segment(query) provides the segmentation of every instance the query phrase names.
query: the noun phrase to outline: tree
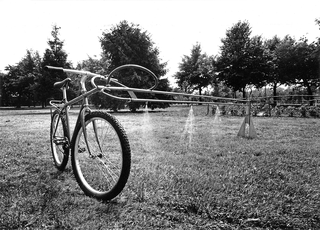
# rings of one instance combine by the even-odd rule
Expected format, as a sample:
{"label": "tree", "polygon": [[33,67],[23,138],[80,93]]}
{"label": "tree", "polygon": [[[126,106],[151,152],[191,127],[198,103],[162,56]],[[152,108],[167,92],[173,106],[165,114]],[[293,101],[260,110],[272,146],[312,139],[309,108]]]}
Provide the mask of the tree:
{"label": "tree", "polygon": [[[71,68],[72,64],[67,61],[67,53],[63,49],[64,41],[61,41],[59,37],[59,30],[62,28],[54,25],[51,33],[52,37],[48,42],[49,48],[46,49],[42,60],[41,69],[41,76],[38,80],[37,90],[39,98],[41,98],[42,106],[46,106],[48,99],[53,97],[56,98],[61,98],[61,92],[57,89],[53,88],[54,82],[59,81],[65,79],[67,76],[64,72],[46,70],[45,68],[47,65],[60,67],[67,68]],[[69,89],[68,94],[69,98],[74,96],[74,92]]]}
{"label": "tree", "polygon": [[283,82],[281,78],[281,76],[279,72],[279,58],[277,53],[279,44],[281,43],[281,39],[276,36],[275,36],[271,39],[269,39],[264,42],[264,47],[267,59],[266,83],[266,84],[270,84],[272,85],[273,93],[274,96],[277,96],[277,87]]}
{"label": "tree", "polygon": [[[319,19],[315,19],[315,23],[320,27],[320,17]],[[320,29],[320,28],[319,27],[319,29]]]}
{"label": "tree", "polygon": [[186,92],[190,91],[192,92],[197,89],[200,96],[202,93],[202,89],[210,84],[213,78],[213,58],[201,53],[201,44],[195,44],[192,49],[190,56],[184,55],[182,62],[179,66],[179,71],[173,76],[177,79],[177,83],[180,88]]}
{"label": "tree", "polygon": [[253,85],[257,88],[260,88],[265,85],[266,75],[266,73],[268,69],[267,60],[268,62],[268,57],[266,53],[263,45],[263,41],[261,37],[262,36],[253,36],[250,40],[248,52],[247,66],[246,73],[249,77],[249,82],[247,83]]}
{"label": "tree", "polygon": [[294,57],[296,40],[287,34],[276,47],[276,50],[275,50],[278,61],[278,73],[280,77],[280,81],[284,84],[289,84],[290,80],[294,74],[293,68],[294,64],[296,61]]}
{"label": "tree", "polygon": [[290,56],[292,61],[290,67],[291,71],[288,71],[288,82],[292,84],[300,85],[306,88],[308,95],[313,95],[313,91],[319,86],[319,50],[315,41],[309,44],[307,38],[302,38],[294,44],[292,52]]}
{"label": "tree", "polygon": [[7,103],[20,107],[25,104],[29,106],[32,104],[35,105],[36,101],[35,84],[37,78],[41,74],[39,73],[40,59],[38,52],[32,52],[31,50],[27,50],[27,54],[22,58],[20,62],[15,65],[8,65],[5,69],[9,72],[4,76],[3,82],[4,80],[4,90],[5,94],[4,98],[6,99]]}
{"label": "tree", "polygon": [[41,76],[40,70],[41,68],[41,58],[38,52],[27,51],[27,55],[25,57],[20,63],[22,71],[22,73],[25,77],[25,81],[28,85],[25,87],[27,98],[27,103],[29,107],[32,103],[34,107],[35,106],[39,99],[37,96],[37,91],[36,93],[37,85],[37,81]]}
{"label": "tree", "polygon": [[266,67],[266,58],[262,44],[262,40],[260,36],[256,36],[250,39],[251,32],[251,28],[248,22],[239,22],[226,32],[226,38],[222,38],[221,54],[218,56],[216,65],[219,79],[224,81],[228,86],[233,88],[234,91],[242,91],[244,99],[246,95],[246,87],[249,85],[254,85],[260,88],[265,78],[264,70]]}
{"label": "tree", "polygon": [[[137,64],[149,69],[159,77],[166,75],[166,62],[161,62],[159,55],[159,51],[157,47],[155,47],[150,35],[149,35],[147,31],[143,31],[138,27],[140,25],[130,24],[126,21],[121,21],[118,25],[112,27],[110,31],[103,32],[102,36],[100,39],[102,49],[105,56],[110,62],[109,70],[112,70],[117,67],[126,64]],[[119,74],[115,76],[120,82],[130,87],[145,88],[150,88],[153,84],[150,76],[146,76],[146,73],[131,69],[129,70],[124,70]],[[167,90],[169,87],[167,80],[161,80],[158,89],[163,90]],[[142,104],[140,103],[130,103],[129,106],[134,111]],[[153,97],[148,94],[142,94],[143,97]],[[159,95],[158,98],[166,98],[166,95]]]}
{"label": "tree", "polygon": [[90,57],[89,56],[87,60],[83,60],[83,61],[77,64],[77,69],[81,70],[85,70],[90,72],[102,75],[107,75],[109,72],[110,61],[103,53],[102,56],[100,59]]}
{"label": "tree", "polygon": [[278,84],[296,85],[306,88],[308,95],[312,95],[314,90],[319,84],[318,75],[319,71],[319,51],[318,44],[314,42],[309,44],[307,38],[302,38],[298,41],[288,35],[281,40],[276,37],[266,41],[265,46],[268,53],[268,64],[269,70],[267,73],[267,83],[273,84],[273,95],[276,96],[276,88]]}

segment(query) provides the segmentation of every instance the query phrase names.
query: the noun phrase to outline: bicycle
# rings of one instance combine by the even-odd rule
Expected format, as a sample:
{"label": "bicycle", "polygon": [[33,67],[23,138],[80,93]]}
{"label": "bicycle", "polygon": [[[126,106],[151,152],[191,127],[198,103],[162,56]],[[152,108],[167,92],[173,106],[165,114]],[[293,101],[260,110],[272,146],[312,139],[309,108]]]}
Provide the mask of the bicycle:
{"label": "bicycle", "polygon": [[[218,102],[218,100],[226,101],[224,100],[246,103],[248,101],[243,100],[210,96],[206,95],[196,95],[177,92],[170,92],[153,90],[158,86],[159,79],[153,72],[148,69],[138,65],[128,64],[116,68],[106,76],[80,70],[64,69],[60,67],[47,66],[48,69],[58,70],[64,72],[82,75],[80,81],[81,95],[69,101],[67,98],[67,90],[72,78],[67,78],[59,82],[54,83],[54,87],[62,89],[63,100],[52,100],[48,103],[56,109],[53,113],[51,109],[51,119],[50,138],[52,154],[54,163],[58,170],[63,171],[67,164],[71,150],[71,158],[72,168],[77,182],[86,195],[103,200],[110,200],[114,198],[124,189],[130,174],[131,158],[131,153],[129,141],[126,132],[117,119],[109,113],[100,110],[92,111],[89,106],[88,97],[99,92],[109,97],[120,101],[131,102],[157,102],[191,104],[231,105],[225,102]],[[139,69],[152,77],[155,82],[149,89],[131,88],[119,82],[116,78],[112,78],[116,73],[127,68]],[[205,101],[146,98],[138,98],[135,93],[163,94],[165,95],[208,99],[212,101]],[[72,136],[70,132],[70,127],[69,112],[70,106],[79,102],[82,101],[77,120]],[[126,91],[130,97],[118,96],[111,92]],[[92,89],[88,91],[85,84],[88,77],[92,77],[91,80]]]}
{"label": "bicycle", "polygon": [[[129,141],[126,132],[118,120],[113,116],[105,111],[97,110],[92,110],[89,106],[88,97],[96,93],[101,92],[111,97],[121,100],[128,100],[113,96],[106,92],[112,84],[127,88],[111,76],[122,69],[131,68],[139,69],[154,77],[155,83],[149,90],[154,89],[158,83],[158,79],[154,73],[144,67],[136,65],[123,65],[113,70],[108,76],[104,76],[84,71],[68,69],[64,69],[60,67],[46,66],[49,69],[81,75],[80,83],[81,91],[81,95],[69,101],[67,97],[67,90],[72,78],[67,78],[61,81],[54,83],[54,87],[62,89],[62,100],[52,100],[48,103],[56,109],[51,113],[50,141],[53,159],[55,165],[58,170],[62,171],[66,168],[71,150],[71,157],[72,169],[78,184],[86,195],[102,200],[110,200],[114,198],[124,189],[130,174],[131,158],[131,153]],[[70,117],[69,112],[70,106],[82,101],[77,120],[72,136],[70,130]],[[91,80],[92,89],[88,91],[85,84],[88,77],[92,77]],[[99,84],[95,83],[99,78]],[[129,92],[130,96],[135,93]]]}

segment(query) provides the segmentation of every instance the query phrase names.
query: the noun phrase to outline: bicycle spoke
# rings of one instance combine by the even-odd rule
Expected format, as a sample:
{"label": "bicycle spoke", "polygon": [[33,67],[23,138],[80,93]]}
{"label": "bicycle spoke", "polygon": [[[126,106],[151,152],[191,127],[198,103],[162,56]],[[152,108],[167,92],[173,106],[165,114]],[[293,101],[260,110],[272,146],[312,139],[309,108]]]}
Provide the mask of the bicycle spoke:
{"label": "bicycle spoke", "polygon": [[[108,178],[110,178],[111,177],[113,182],[114,182],[118,181],[114,178],[117,178],[117,176],[114,172],[114,176],[112,176],[112,171],[111,171],[106,167],[101,159],[98,159],[102,164],[103,165],[97,164],[100,169],[101,173],[103,174],[105,179],[107,179],[106,181],[107,185],[108,184],[107,188],[110,187],[112,187],[112,183],[109,182]],[[106,169],[108,173],[106,173],[104,169]]]}
{"label": "bicycle spoke", "polygon": [[102,154],[101,144],[100,144],[98,136],[98,130],[96,125],[96,121],[94,120],[92,121],[94,133],[95,134],[95,138],[99,147],[101,154]]}
{"label": "bicycle spoke", "polygon": [[109,168],[105,163],[103,160],[99,159],[98,159],[109,173],[110,177],[112,177],[113,181],[115,181],[116,182],[115,176],[116,177],[117,177],[116,173],[115,173],[111,170]]}
{"label": "bicycle spoke", "polygon": [[[86,116],[85,125],[87,129],[83,129],[80,124],[78,126],[75,131],[76,139],[73,144],[74,146],[74,150],[72,156],[72,161],[76,178],[81,187],[86,194],[105,199],[110,199],[117,195],[121,191],[125,184],[129,175],[130,159],[130,148],[126,137],[122,136],[120,138],[119,134],[124,135],[120,130],[118,134],[116,129],[120,129],[111,116],[102,112],[93,112]],[[124,154],[128,154],[129,158],[125,160],[123,158]],[[86,130],[87,144],[84,136],[84,130]],[[127,169],[123,167],[124,161],[127,165]],[[125,140],[125,145],[120,142]],[[128,148],[123,149],[123,145]]]}

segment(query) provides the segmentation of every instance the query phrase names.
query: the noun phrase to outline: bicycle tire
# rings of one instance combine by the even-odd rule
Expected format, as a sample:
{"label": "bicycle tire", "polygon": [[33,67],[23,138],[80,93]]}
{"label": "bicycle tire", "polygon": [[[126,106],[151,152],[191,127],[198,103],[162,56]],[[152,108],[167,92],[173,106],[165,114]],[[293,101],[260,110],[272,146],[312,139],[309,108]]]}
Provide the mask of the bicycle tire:
{"label": "bicycle tire", "polygon": [[69,148],[68,131],[65,119],[60,113],[60,111],[56,110],[53,113],[51,120],[50,133],[51,150],[54,163],[54,164],[58,170],[62,171],[65,169],[68,162],[69,154]]}
{"label": "bicycle tire", "polygon": [[86,195],[101,200],[110,200],[116,197],[124,188],[130,174],[131,156],[131,152],[129,142],[126,134],[123,128],[116,118],[106,112],[100,111],[93,111],[85,116],[85,123],[89,150],[86,144],[81,123],[79,122],[76,126],[73,137],[71,156],[72,166],[75,177],[80,187]]}

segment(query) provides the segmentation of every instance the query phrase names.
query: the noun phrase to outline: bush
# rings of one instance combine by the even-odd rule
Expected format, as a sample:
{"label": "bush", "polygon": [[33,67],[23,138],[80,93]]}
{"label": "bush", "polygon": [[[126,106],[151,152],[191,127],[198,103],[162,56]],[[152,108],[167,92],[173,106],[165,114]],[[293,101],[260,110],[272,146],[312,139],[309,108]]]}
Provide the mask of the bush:
{"label": "bush", "polygon": [[[310,117],[317,118],[315,117],[320,117],[320,106],[317,106],[303,105],[295,107],[296,106],[279,106],[275,105],[274,107],[265,103],[254,103],[252,104],[251,105],[251,115],[254,116],[268,116],[279,117],[283,116],[292,117],[301,117],[305,118]],[[245,104],[240,105],[236,104],[232,104],[230,105],[224,105],[219,107],[221,111],[221,115],[241,116],[245,116],[246,114],[246,109],[247,105]]]}
{"label": "bush", "polygon": [[[275,106],[270,110],[271,114],[269,115],[276,117],[284,116],[293,117],[301,117],[305,118],[310,117],[319,117],[320,115],[320,107],[318,106],[303,105],[299,106],[287,106],[289,107],[283,106]],[[267,115],[268,114],[268,110],[266,110],[266,106],[262,106],[257,104],[253,104],[251,108],[252,113],[250,113],[254,116],[258,115],[259,113],[261,114],[263,113]]]}

